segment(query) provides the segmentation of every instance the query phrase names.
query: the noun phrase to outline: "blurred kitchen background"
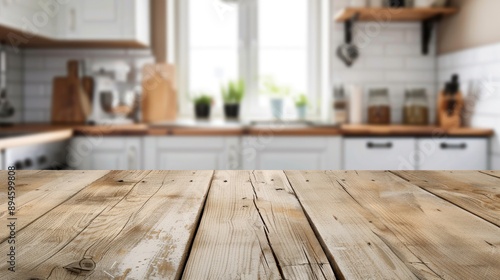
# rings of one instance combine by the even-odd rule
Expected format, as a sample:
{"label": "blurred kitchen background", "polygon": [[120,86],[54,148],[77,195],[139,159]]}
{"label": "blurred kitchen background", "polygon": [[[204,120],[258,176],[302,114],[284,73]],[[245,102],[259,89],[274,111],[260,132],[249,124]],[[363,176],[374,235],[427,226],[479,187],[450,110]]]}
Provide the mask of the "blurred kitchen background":
{"label": "blurred kitchen background", "polygon": [[496,135],[500,129],[500,34],[495,30],[500,2],[486,0],[123,0],[0,0],[0,132],[1,168],[36,169],[356,169],[364,170],[393,169],[427,170],[500,169],[500,143]]}

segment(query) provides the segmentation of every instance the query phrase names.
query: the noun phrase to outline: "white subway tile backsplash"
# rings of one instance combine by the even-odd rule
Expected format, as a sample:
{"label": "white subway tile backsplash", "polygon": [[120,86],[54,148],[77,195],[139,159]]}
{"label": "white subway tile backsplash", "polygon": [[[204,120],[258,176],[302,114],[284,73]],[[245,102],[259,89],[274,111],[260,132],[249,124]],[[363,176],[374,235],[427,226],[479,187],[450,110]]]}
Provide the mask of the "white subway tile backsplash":
{"label": "white subway tile backsplash", "polygon": [[24,104],[26,110],[36,109],[40,110],[44,110],[52,108],[51,107],[51,100],[50,98],[42,97],[35,97],[31,96],[31,97],[25,99]]}
{"label": "white subway tile backsplash", "polygon": [[19,78],[24,81],[24,92],[25,98],[24,105],[27,109],[24,114],[24,122],[50,122],[51,107],[52,85],[53,79],[58,76],[67,76],[67,61],[72,59],[85,60],[86,64],[86,71],[89,75],[91,66],[93,62],[100,62],[104,60],[114,61],[118,60],[125,61],[131,66],[131,76],[135,77],[133,81],[135,83],[140,82],[140,72],[144,64],[155,62],[150,50],[104,49],[48,49],[32,49],[25,50],[24,69],[24,76],[19,70]]}
{"label": "white subway tile backsplash", "polygon": [[435,70],[436,65],[435,64],[435,57],[424,57],[420,56],[418,57],[409,57],[405,58],[405,63],[406,69],[417,70]]}
{"label": "white subway tile backsplash", "polygon": [[49,97],[49,94],[46,89],[47,89],[45,85],[43,84],[26,84],[24,87],[24,94],[27,98],[32,96],[37,97]]}
{"label": "white subway tile backsplash", "polygon": [[411,55],[415,56],[422,55],[421,51],[422,52],[420,44],[387,44],[385,48],[385,54],[388,55],[402,55],[406,56]]}
{"label": "white subway tile backsplash", "polygon": [[29,123],[46,123],[50,122],[50,115],[48,110],[36,110],[30,109],[32,110],[25,110],[24,115],[24,122]]}
{"label": "white subway tile backsplash", "polygon": [[404,59],[400,57],[391,57],[379,56],[377,57],[369,57],[365,58],[365,67],[368,69],[381,69],[379,70],[388,69],[402,69],[404,64]]}
{"label": "white subway tile backsplash", "polygon": [[385,71],[385,81],[388,82],[414,83],[418,82],[423,83],[433,83],[436,77],[434,71],[398,71]]}

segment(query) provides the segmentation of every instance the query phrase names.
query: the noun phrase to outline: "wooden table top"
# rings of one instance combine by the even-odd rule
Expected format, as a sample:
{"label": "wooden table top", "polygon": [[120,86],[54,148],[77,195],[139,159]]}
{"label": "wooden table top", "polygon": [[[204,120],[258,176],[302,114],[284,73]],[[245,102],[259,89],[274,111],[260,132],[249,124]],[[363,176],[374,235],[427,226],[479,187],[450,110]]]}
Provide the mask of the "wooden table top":
{"label": "wooden table top", "polygon": [[[7,187],[0,188],[0,214],[4,224],[0,232],[1,244],[0,279],[351,279],[500,279],[500,171],[423,172],[389,171],[384,172],[352,171],[19,171],[16,176],[16,193],[15,272],[8,271],[7,254],[11,249],[10,234],[5,225],[9,222]],[[0,171],[0,183],[5,187],[8,180],[6,171]]]}

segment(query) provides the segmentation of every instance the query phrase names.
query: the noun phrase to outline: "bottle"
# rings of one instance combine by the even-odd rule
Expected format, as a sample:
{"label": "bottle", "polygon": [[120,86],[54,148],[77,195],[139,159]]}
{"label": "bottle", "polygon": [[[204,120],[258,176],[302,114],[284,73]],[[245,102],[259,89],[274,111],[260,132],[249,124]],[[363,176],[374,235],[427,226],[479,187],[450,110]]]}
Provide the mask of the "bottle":
{"label": "bottle", "polygon": [[346,124],[348,120],[348,105],[347,100],[345,95],[345,91],[343,86],[339,86],[341,87],[336,87],[334,88],[333,105],[333,123],[338,124]]}
{"label": "bottle", "polygon": [[450,82],[446,83],[444,90],[439,94],[438,103],[438,122],[439,126],[447,129],[454,128],[458,128],[462,126],[461,116],[464,104],[463,96],[460,90],[459,80],[459,76],[455,74]]}

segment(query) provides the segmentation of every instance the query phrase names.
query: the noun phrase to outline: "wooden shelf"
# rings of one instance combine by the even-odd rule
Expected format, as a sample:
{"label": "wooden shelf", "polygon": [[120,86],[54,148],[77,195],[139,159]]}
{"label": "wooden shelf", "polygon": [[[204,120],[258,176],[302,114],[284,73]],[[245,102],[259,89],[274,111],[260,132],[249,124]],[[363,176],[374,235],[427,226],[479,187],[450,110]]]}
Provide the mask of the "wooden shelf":
{"label": "wooden shelf", "polygon": [[388,22],[393,21],[397,22],[406,21],[425,21],[440,16],[446,16],[458,13],[458,8],[448,7],[446,8],[347,8],[343,9],[336,14],[334,18],[336,22],[344,22],[350,19],[356,14],[360,15],[357,21],[381,21]]}

